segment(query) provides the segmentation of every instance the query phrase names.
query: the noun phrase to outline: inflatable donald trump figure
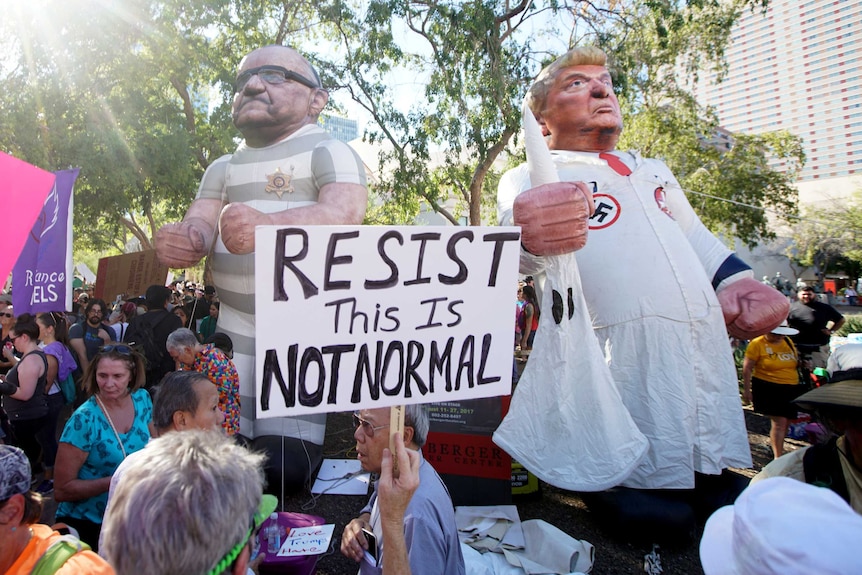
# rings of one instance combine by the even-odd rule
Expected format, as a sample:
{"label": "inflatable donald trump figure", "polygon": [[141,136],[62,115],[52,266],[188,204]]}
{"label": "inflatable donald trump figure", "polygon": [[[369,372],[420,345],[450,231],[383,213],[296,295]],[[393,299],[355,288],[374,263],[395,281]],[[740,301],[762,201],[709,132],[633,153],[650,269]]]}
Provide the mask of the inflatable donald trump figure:
{"label": "inflatable donald trump figure", "polygon": [[[498,200],[500,224],[522,226],[521,273],[546,274],[542,300],[542,319],[530,362],[513,397],[511,410],[493,439],[540,478],[566,489],[598,493],[585,499],[592,508],[605,503],[618,510],[641,508],[649,526],[651,509],[668,509],[657,497],[681,495],[694,520],[702,485],[713,485],[727,467],[751,467],[751,460],[728,334],[747,340],[778,325],[787,316],[788,304],[780,292],[753,279],[752,271],[705,228],[690,206],[677,180],[662,161],[614,150],[623,127],[621,114],[604,53],[596,48],[574,48],[544,69],[527,94],[524,121],[528,162],[505,173],[499,185]],[[660,527],[663,510],[652,517]]]}

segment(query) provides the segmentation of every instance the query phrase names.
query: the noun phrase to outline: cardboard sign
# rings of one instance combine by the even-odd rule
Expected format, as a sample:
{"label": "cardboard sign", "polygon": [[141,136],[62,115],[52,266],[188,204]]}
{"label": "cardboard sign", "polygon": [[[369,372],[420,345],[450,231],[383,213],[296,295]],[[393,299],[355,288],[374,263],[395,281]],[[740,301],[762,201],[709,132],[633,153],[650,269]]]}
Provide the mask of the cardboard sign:
{"label": "cardboard sign", "polygon": [[97,276],[94,292],[96,297],[112,302],[117,295],[124,294],[128,297],[135,297],[144,294],[147,288],[152,285],[165,285],[168,271],[167,267],[159,263],[154,249],[111,257],[101,258],[98,265]]}
{"label": "cardboard sign", "polygon": [[255,264],[257,417],[261,418],[498,396],[511,393],[513,324],[510,313],[516,290],[520,239],[519,228],[327,226],[291,227],[257,227]]}
{"label": "cardboard sign", "polygon": [[295,556],[316,555],[324,553],[328,550],[330,542],[334,529],[334,524],[326,524],[317,526],[297,527],[293,528],[288,534],[284,543],[279,550],[277,555],[280,557],[291,556]]}

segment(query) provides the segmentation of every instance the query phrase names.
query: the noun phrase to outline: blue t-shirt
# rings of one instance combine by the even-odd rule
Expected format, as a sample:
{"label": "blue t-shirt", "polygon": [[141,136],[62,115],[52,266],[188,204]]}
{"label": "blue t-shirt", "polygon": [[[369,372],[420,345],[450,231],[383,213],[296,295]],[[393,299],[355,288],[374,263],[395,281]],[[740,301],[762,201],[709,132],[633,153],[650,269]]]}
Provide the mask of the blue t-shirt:
{"label": "blue t-shirt", "polygon": [[[98,479],[111,476],[122,461],[124,457],[114,432],[95,398],[91,397],[75,411],[67,423],[60,438],[60,442],[67,443],[89,453],[76,478],[84,480]],[[131,394],[135,411],[135,416],[131,429],[126,433],[120,435],[126,455],[139,451],[148,443],[150,436],[148,425],[152,418],[152,403],[149,393],[142,388]],[[97,496],[77,501],[60,503],[57,510],[57,516],[66,516],[101,524],[107,503],[107,491]]]}

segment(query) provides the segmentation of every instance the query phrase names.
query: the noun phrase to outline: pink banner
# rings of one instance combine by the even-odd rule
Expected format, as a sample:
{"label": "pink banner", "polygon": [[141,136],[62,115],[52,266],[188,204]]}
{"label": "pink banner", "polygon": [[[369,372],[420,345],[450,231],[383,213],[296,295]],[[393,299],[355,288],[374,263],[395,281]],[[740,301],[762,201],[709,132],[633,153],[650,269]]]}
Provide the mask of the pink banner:
{"label": "pink banner", "polygon": [[5,218],[0,230],[0,282],[7,278],[20,254],[35,221],[42,209],[46,198],[53,187],[55,175],[38,168],[4,153],[0,152],[0,205]]}

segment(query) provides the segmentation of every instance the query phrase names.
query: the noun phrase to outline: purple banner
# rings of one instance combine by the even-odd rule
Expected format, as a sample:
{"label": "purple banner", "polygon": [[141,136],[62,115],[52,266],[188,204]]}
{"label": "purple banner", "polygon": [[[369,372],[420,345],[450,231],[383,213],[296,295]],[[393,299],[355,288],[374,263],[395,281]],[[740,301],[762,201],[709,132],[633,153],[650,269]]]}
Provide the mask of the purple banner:
{"label": "purple banner", "polygon": [[32,228],[24,248],[13,269],[13,303],[15,314],[57,311],[66,311],[71,308],[72,288],[72,191],[79,169],[56,171],[55,184],[45,201],[43,208]]}

